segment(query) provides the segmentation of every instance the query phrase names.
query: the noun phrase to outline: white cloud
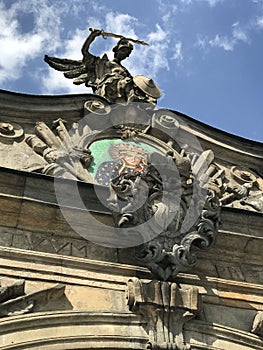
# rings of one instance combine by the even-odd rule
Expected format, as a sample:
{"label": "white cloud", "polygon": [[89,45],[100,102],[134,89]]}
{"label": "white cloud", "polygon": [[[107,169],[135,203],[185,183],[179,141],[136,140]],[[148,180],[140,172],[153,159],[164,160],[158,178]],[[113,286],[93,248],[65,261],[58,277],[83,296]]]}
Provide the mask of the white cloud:
{"label": "white cloud", "polygon": [[127,14],[123,14],[111,12],[107,14],[105,20],[106,24],[106,31],[109,32],[114,32],[112,33],[120,34],[127,37],[131,37],[137,39],[134,29],[136,27],[137,23],[137,19]]}
{"label": "white cloud", "polygon": [[[34,59],[38,59],[43,57],[44,53],[50,53],[54,55],[59,52],[58,56],[76,59],[82,59],[81,48],[83,43],[89,32],[88,29],[82,31],[78,29],[72,34],[70,39],[62,40],[61,36],[64,29],[62,22],[62,17],[69,14],[77,16],[79,13],[83,13],[84,5],[82,1],[76,0],[69,6],[67,2],[57,0],[54,2],[47,0],[18,0],[8,7],[0,0],[0,45],[1,49],[0,62],[0,80],[3,86],[8,82],[18,80],[24,73],[25,66],[30,73],[30,62]],[[62,73],[49,69],[47,65],[45,70],[41,69],[34,69],[34,73],[30,74],[31,78],[42,82],[41,87],[43,93],[65,92],[72,93],[91,92],[83,86],[76,86],[72,84],[72,80],[65,79]],[[89,16],[89,25],[93,27],[101,28],[101,22],[94,17]],[[95,2],[90,1],[89,5],[99,9]],[[27,31],[27,24],[29,27]]]}
{"label": "white cloud", "polygon": [[194,3],[195,1],[195,3],[203,1],[204,2],[208,3],[208,5],[212,7],[218,4],[219,3],[225,1],[223,0],[180,0],[181,4],[185,5],[189,5]]}
{"label": "white cloud", "polygon": [[183,60],[182,47],[182,42],[180,41],[176,43],[175,46],[174,52],[172,56],[172,59],[177,61],[178,62],[182,61]]}
{"label": "white cloud", "polygon": [[212,47],[217,47],[222,48],[226,51],[233,51],[237,44],[241,42],[246,43],[250,43],[248,35],[245,30],[241,28],[238,22],[235,22],[232,26],[232,35],[228,37],[218,34],[212,39],[208,41],[209,45]]}
{"label": "white cloud", "polygon": [[192,3],[192,0],[180,0],[182,4],[188,5]]}
{"label": "white cloud", "polygon": [[160,42],[165,40],[167,35],[163,29],[161,28],[159,24],[157,24],[156,27],[156,31],[149,34],[148,33],[148,38],[149,42],[153,43],[156,42]]}
{"label": "white cloud", "polygon": [[233,29],[233,39],[237,41],[249,42],[248,36],[247,36],[246,32],[242,29],[240,27],[238,22],[237,22],[232,25]]}
{"label": "white cloud", "polygon": [[263,29],[263,15],[262,17],[258,17],[256,20],[256,26],[261,29]]}
{"label": "white cloud", "polygon": [[177,5],[173,4],[172,4],[169,6],[165,6],[162,4],[160,4],[160,8],[162,12],[164,15],[162,16],[162,20],[164,24],[169,26],[170,25],[174,22],[174,17],[178,12],[179,10]]}
{"label": "white cloud", "polygon": [[158,5],[159,12],[162,14],[170,16],[172,13],[173,15],[176,14],[178,11],[178,5],[180,4],[174,4],[172,1],[170,2],[166,0],[156,0],[156,1]]}
{"label": "white cloud", "polygon": [[76,60],[82,59],[81,49],[84,42],[87,36],[87,30],[81,30],[77,28],[70,38],[66,40],[64,45],[63,45],[65,49],[63,54],[64,56],[65,57],[73,59],[78,59]]}
{"label": "white cloud", "polygon": [[234,47],[234,41],[231,39],[229,39],[225,36],[220,36],[218,33],[213,40],[212,38],[209,42],[209,44],[213,47],[218,47],[222,48],[226,51],[233,51]]}
{"label": "white cloud", "polygon": [[202,1],[206,1],[209,5],[210,6],[212,7],[218,4],[219,3],[223,2],[225,0],[204,0]]}
{"label": "white cloud", "polygon": [[[22,73],[22,69],[28,62],[28,61],[33,59],[42,52],[43,48],[53,48],[56,46],[55,33],[59,33],[59,16],[56,15],[56,12],[47,5],[46,1],[39,2],[35,0],[19,0],[9,7],[9,9],[5,8],[4,3],[0,1],[0,45],[1,49],[0,62],[0,77],[2,84],[6,81],[19,78]],[[27,14],[32,13],[34,18],[33,29],[32,31],[22,33],[21,24],[18,19],[20,15]]]}
{"label": "white cloud", "polygon": [[181,10],[184,9],[186,8],[184,7],[191,5],[195,3],[205,2],[206,3],[210,6],[213,7],[220,3],[224,2],[224,0],[180,0],[176,2],[178,2],[178,6],[174,4],[170,3],[168,4],[170,5],[165,5],[167,4],[161,1],[163,0],[159,0],[159,2],[165,9],[165,7],[169,9],[169,8],[174,7],[174,9],[178,10],[179,6]]}
{"label": "white cloud", "polygon": [[[102,26],[103,28],[103,24],[102,22],[99,18],[95,17],[89,16],[88,21],[89,27],[95,29],[103,29]],[[86,35],[87,37],[88,32],[89,31],[85,31]]]}
{"label": "white cloud", "polygon": [[194,45],[194,46],[199,48],[201,49],[205,49],[207,46],[207,39],[203,38],[198,35],[197,39]]}
{"label": "white cloud", "polygon": [[155,31],[150,32],[147,36],[146,40],[149,44],[149,46],[145,46],[137,45],[134,51],[127,62],[127,67],[133,75],[145,75],[149,77],[155,78],[160,71],[164,69],[169,71],[168,52],[170,39],[169,38],[169,33],[164,31],[158,23],[155,30]]}

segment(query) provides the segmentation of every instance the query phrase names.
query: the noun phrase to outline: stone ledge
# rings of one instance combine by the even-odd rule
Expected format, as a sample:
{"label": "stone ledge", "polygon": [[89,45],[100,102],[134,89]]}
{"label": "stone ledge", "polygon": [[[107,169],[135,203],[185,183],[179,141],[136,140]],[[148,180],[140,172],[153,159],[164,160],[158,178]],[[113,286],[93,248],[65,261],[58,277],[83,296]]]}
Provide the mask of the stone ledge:
{"label": "stone ledge", "polygon": [[241,331],[235,328],[228,327],[214,323],[212,324],[194,320],[190,322],[185,325],[185,337],[188,342],[196,349],[220,350],[222,349],[241,350],[262,350],[263,344],[263,340],[259,337],[249,332]]}
{"label": "stone ledge", "polygon": [[[147,280],[151,280],[151,275],[147,269],[136,266],[114,263],[64,256],[58,256],[53,254],[37,252],[11,248],[0,247],[0,275],[9,276],[15,278],[31,279],[33,275],[35,280],[59,283],[73,284],[125,291],[127,280],[132,276]],[[229,301],[234,300],[242,302],[257,304],[257,309],[262,309],[263,301],[263,287],[262,285],[223,279],[208,276],[204,278],[194,275],[181,273],[176,280],[179,284],[186,285],[196,285],[199,289],[199,293],[207,297],[214,297],[214,301],[224,299]]]}
{"label": "stone ledge", "polygon": [[103,348],[112,349],[144,349],[148,339],[146,333],[141,326],[145,323],[140,318],[129,313],[99,313],[79,311],[53,312],[37,313],[30,315],[11,317],[2,320],[0,324],[0,349],[33,349],[37,350],[42,349],[65,349],[63,344],[67,344],[67,349],[86,348],[96,348],[100,349],[103,342]]}

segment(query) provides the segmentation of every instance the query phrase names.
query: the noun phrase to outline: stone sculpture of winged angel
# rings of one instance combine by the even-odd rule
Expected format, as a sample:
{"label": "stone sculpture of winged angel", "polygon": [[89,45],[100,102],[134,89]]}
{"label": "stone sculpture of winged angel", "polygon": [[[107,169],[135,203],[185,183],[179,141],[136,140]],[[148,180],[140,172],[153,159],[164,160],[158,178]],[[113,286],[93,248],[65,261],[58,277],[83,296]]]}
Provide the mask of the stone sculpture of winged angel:
{"label": "stone sculpture of winged angel", "polygon": [[[52,68],[63,72],[66,78],[74,79],[73,83],[78,85],[84,83],[87,87],[91,87],[94,93],[103,97],[113,103],[145,102],[147,103],[156,104],[156,100],[161,96],[161,92],[159,88],[153,80],[142,75],[132,76],[128,70],[122,65],[122,61],[130,55],[133,49],[132,42],[148,45],[144,42],[125,37],[116,34],[106,33],[102,30],[90,29],[90,33],[83,45],[81,51],[83,56],[82,60],[74,60],[70,59],[53,57],[46,55],[44,59]],[[121,38],[113,48],[114,56],[113,60],[109,60],[107,53],[100,57],[94,55],[89,52],[90,44],[99,36],[111,36]]]}

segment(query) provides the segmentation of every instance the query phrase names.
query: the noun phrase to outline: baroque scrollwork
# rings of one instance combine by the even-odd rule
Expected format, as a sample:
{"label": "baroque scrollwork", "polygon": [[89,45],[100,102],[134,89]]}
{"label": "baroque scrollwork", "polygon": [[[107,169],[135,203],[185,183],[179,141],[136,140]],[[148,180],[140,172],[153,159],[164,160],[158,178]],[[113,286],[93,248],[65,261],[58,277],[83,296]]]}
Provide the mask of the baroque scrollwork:
{"label": "baroque scrollwork", "polygon": [[[164,228],[158,237],[140,246],[135,249],[135,254],[138,260],[142,262],[152,271],[155,276],[164,280],[174,277],[180,272],[186,270],[197,262],[195,252],[196,248],[203,249],[208,249],[214,244],[216,237],[220,220],[220,205],[219,198],[221,190],[217,181],[221,173],[212,165],[210,169],[213,168],[214,173],[207,183],[202,186],[200,183],[194,188],[192,179],[181,176],[184,181],[181,182],[182,190],[181,200],[173,219],[167,227],[162,220],[160,220]],[[193,210],[191,214],[195,219],[195,223],[189,228],[187,232],[183,231],[184,220],[191,221],[191,217],[186,215]],[[161,211],[160,216],[163,216]],[[203,195],[199,195],[203,192]]]}
{"label": "baroque scrollwork", "polygon": [[[28,136],[26,140],[29,146],[47,162],[43,168],[41,173],[109,186],[110,193],[105,205],[111,210],[115,226],[121,229],[121,233],[139,235],[141,240],[134,253],[137,260],[149,268],[155,276],[164,280],[175,277],[178,273],[194,265],[196,261],[195,248],[208,249],[215,241],[219,223],[220,209],[219,197],[222,193],[224,172],[214,162],[213,152],[209,150],[196,153],[185,145],[180,147],[173,138],[181,129],[180,123],[170,111],[162,110],[157,112],[134,104],[112,106],[99,97],[97,102],[93,97],[89,103],[85,102],[85,124],[73,123],[70,132],[66,122],[61,119],[56,120],[51,127],[42,122],[37,123],[34,135]],[[110,148],[113,160],[102,162],[95,175],[91,173],[94,155],[91,151],[95,140],[108,140],[113,143]],[[141,142],[155,146],[149,152],[139,146]],[[99,130],[95,129],[94,117],[98,120]],[[117,147],[113,144],[117,139],[121,140]],[[104,129],[102,119],[105,123]],[[120,159],[121,154],[124,158]]]}
{"label": "baroque scrollwork", "polygon": [[[111,195],[108,201],[112,207],[116,210],[115,221],[118,227],[144,223],[155,215],[155,220],[152,224],[151,229],[154,230],[165,224],[166,216],[168,210],[176,212],[178,204],[174,202],[172,197],[181,191],[180,183],[178,187],[176,182],[169,178],[169,171],[173,171],[174,162],[170,160],[171,156],[165,157],[157,153],[152,153],[148,158],[148,163],[143,172],[139,171],[132,174],[124,174],[119,176],[112,180],[111,185]],[[186,171],[182,175],[183,185],[183,189],[185,193],[184,200],[181,206],[181,211],[185,210],[187,199],[191,198],[191,175],[189,163],[187,159],[182,159],[180,165]],[[176,216],[169,224],[169,229],[177,225],[179,220]],[[166,179],[162,179],[159,172],[162,170],[166,172]],[[164,195],[167,199],[167,205],[161,202]],[[163,180],[166,184],[165,189],[163,186]],[[143,203],[142,207],[139,203]]]}

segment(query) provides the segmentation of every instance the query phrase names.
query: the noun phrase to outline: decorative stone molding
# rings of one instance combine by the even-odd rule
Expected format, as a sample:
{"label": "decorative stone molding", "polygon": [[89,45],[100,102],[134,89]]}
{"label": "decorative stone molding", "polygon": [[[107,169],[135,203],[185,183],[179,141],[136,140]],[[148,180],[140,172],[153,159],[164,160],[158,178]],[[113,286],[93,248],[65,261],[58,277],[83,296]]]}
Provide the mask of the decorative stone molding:
{"label": "decorative stone molding", "polygon": [[21,296],[22,295],[24,295],[25,280],[19,280],[17,281],[11,285],[4,287],[0,287],[0,302],[3,303],[7,301],[7,300],[14,299]]}
{"label": "decorative stone molding", "polygon": [[226,326],[216,323],[212,323],[204,322],[198,319],[198,322],[190,322],[185,324],[185,331],[187,340],[190,342],[193,349],[215,349],[219,350],[223,349],[230,350],[234,349],[243,350],[262,350],[263,346],[263,342],[261,338],[250,332],[242,331],[237,328]]}
{"label": "decorative stone molding", "polygon": [[142,322],[138,320],[138,316],[132,315],[128,312],[96,312],[73,310],[68,311],[49,311],[11,317],[6,318],[0,322],[0,348],[8,350],[18,349],[21,350],[50,350],[73,349],[116,349],[123,350],[132,349],[143,350],[147,341],[147,335],[142,326]]}
{"label": "decorative stone molding", "polygon": [[[262,178],[250,169],[242,169],[238,166],[228,167],[217,163],[211,150],[198,154],[187,144],[172,142],[171,139],[178,140],[185,139],[188,132],[173,112],[163,109],[142,108],[136,104],[125,106],[112,106],[106,99],[87,96],[84,109],[86,124],[81,126],[80,122],[71,124],[59,118],[52,125],[42,122],[37,123],[34,134],[28,135],[26,139],[27,143],[39,159],[39,154],[42,158],[39,164],[38,171],[48,175],[95,183],[90,173],[91,164],[93,157],[90,147],[94,141],[110,138],[118,138],[124,142],[148,142],[162,150],[162,154],[154,153],[148,157],[147,171],[144,173],[124,174],[114,179],[110,185],[111,194],[106,202],[111,209],[116,227],[135,230],[137,226],[153,217],[151,231],[161,232],[158,236],[137,247],[134,252],[137,261],[145,266],[157,277],[164,280],[176,277],[179,271],[188,271],[196,262],[196,248],[208,249],[214,244],[220,219],[220,204],[258,211],[262,211]],[[170,191],[169,180],[172,176],[167,175],[166,189],[163,188],[159,173],[152,164],[153,162],[166,173],[175,166],[178,170],[178,192],[181,191],[181,199],[175,206],[162,203],[162,196],[167,195],[172,200],[177,194]],[[197,220],[185,230],[184,223],[191,220],[191,216],[197,215]],[[166,225],[165,212],[175,216],[171,223]],[[142,201],[142,196],[145,200],[144,205],[133,211],[129,208]],[[202,204],[198,202],[199,193],[204,193]],[[198,209],[198,215],[188,208]],[[144,193],[148,189],[148,196]]]}
{"label": "decorative stone molding", "polygon": [[87,169],[91,162],[92,158],[89,151],[82,148],[78,148],[76,142],[75,144],[68,133],[65,123],[61,118],[53,122],[55,133],[43,122],[38,122],[35,128],[36,135],[28,136],[26,140],[28,144],[37,154],[41,155],[48,164],[44,167],[42,171],[44,174],[64,177],[85,181],[92,182],[92,179],[86,169]]}
{"label": "decorative stone molding", "polygon": [[263,337],[263,311],[258,311],[254,319],[252,327],[251,332],[261,337]]}
{"label": "decorative stone molding", "polygon": [[146,349],[156,350],[161,349],[187,350],[191,348],[190,345],[185,343],[183,329],[185,323],[196,317],[200,309],[200,302],[197,287],[181,288],[175,283],[158,281],[144,282],[136,278],[132,278],[127,283],[127,301],[130,311],[142,315],[147,321],[146,330],[149,336],[149,341],[147,344]]}
{"label": "decorative stone molding", "polygon": [[52,287],[35,292],[29,294],[25,294],[25,280],[20,280],[9,286],[3,287],[0,288],[0,317],[12,316],[17,315],[33,312],[34,308],[40,304],[46,303],[48,300],[53,299],[61,298],[64,293],[65,285],[57,284]]}

